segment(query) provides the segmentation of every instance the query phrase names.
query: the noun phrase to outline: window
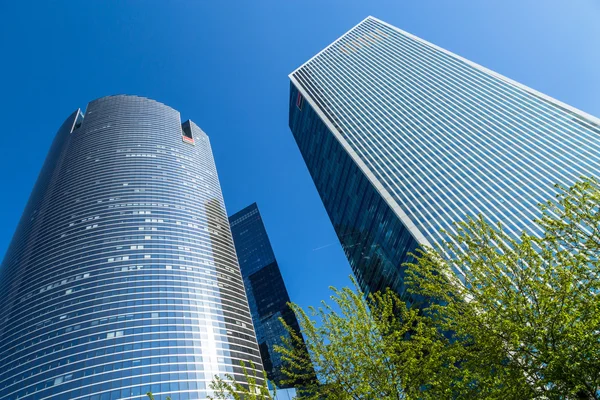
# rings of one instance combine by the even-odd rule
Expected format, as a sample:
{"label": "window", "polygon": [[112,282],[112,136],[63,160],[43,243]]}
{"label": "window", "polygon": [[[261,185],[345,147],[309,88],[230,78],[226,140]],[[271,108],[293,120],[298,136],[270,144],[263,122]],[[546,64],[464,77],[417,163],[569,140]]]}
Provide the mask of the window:
{"label": "window", "polygon": [[298,93],[296,102],[296,106],[297,106],[299,110],[302,110],[304,102],[304,99],[301,93],[299,91]]}
{"label": "window", "polygon": [[194,139],[191,130],[191,125],[189,120],[182,124],[182,137],[183,141],[187,143],[194,144]]}

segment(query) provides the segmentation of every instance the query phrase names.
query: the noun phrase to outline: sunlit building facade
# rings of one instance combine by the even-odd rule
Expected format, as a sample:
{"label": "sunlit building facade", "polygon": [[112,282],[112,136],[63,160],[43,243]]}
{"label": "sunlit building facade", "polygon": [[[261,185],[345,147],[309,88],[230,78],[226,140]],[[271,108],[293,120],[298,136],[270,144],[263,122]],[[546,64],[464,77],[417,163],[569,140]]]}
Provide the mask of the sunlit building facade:
{"label": "sunlit building facade", "polygon": [[262,377],[262,365],[208,136],[192,121],[182,123],[178,111],[158,102],[137,96],[109,96],[90,102],[85,113],[76,110],[59,129],[0,269],[0,400],[95,400],[142,399],[149,390],[162,399],[167,394],[174,399],[206,399],[209,384],[216,374],[229,373],[244,381],[239,362],[254,362]]}
{"label": "sunlit building facade", "polygon": [[536,204],[554,197],[554,184],[572,185],[580,176],[600,176],[600,120],[372,17],[368,17],[295,71],[290,76],[289,125],[358,281],[365,291],[372,292],[390,286],[407,299],[402,264],[412,259],[410,255],[418,245],[436,245],[448,238],[440,231],[456,232],[452,223],[482,213],[490,222],[501,222],[511,235],[516,236],[524,230],[537,235],[541,233],[532,221],[540,215]]}

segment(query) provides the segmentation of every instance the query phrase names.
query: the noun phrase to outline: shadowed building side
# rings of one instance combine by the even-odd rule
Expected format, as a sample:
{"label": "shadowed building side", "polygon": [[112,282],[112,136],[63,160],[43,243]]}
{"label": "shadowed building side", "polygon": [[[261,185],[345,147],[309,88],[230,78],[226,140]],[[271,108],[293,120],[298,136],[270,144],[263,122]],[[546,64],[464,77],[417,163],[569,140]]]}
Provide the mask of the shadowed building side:
{"label": "shadowed building side", "polygon": [[302,383],[292,384],[282,382],[286,377],[282,371],[283,361],[278,353],[274,349],[274,345],[283,345],[282,336],[290,337],[279,319],[281,318],[301,336],[299,325],[294,313],[288,305],[290,299],[263,222],[262,217],[256,203],[254,203],[229,217],[229,221],[253,319],[264,367],[268,377],[280,388],[290,388]]}

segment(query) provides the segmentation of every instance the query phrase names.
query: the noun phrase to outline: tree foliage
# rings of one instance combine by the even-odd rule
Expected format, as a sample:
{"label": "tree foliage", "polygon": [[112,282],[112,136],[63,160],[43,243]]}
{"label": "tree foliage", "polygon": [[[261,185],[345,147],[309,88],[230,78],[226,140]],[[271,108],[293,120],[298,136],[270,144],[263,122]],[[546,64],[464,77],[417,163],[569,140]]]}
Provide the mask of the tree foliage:
{"label": "tree foliage", "polygon": [[[148,392],[147,394],[146,392],[146,396],[150,399],[148,400],[155,400],[154,395],[153,396],[152,392]],[[165,400],[171,400],[171,397],[167,396]]]}
{"label": "tree foliage", "polygon": [[[294,334],[285,346],[277,348],[288,365],[283,371],[293,379],[305,378],[300,371],[306,371],[312,364],[320,381],[299,389],[300,399],[403,399],[408,398],[402,388],[404,382],[423,381],[428,371],[418,365],[420,360],[428,360],[428,364],[437,364],[437,347],[443,346],[442,336],[419,316],[419,311],[410,309],[392,292],[377,293],[366,298],[359,289],[344,288],[340,290],[333,288],[333,306],[323,302],[319,309],[311,308],[306,312],[296,305],[292,305],[303,331],[308,354],[292,342],[300,339]],[[405,340],[411,333],[416,340]]]}
{"label": "tree foliage", "polygon": [[211,400],[231,399],[238,400],[271,400],[275,394],[276,390],[275,388],[272,395],[269,390],[267,376],[265,371],[263,371],[262,379],[258,379],[256,367],[251,361],[250,365],[251,373],[249,373],[244,362],[240,362],[243,371],[245,384],[237,381],[234,377],[229,374],[225,374],[225,380],[217,375],[209,386],[214,393],[215,397],[207,396]]}
{"label": "tree foliage", "polygon": [[[597,295],[600,291],[598,256],[600,252],[600,189],[597,180],[585,179],[568,188],[560,186],[557,198],[541,205],[542,217],[535,222],[543,233],[540,238],[523,232],[517,240],[507,234],[500,224],[492,227],[481,217],[457,224],[458,233],[440,250],[427,249],[420,251],[417,261],[409,266],[408,281],[413,291],[433,300],[426,311],[440,331],[452,332],[452,341],[443,351],[457,361],[454,366],[439,371],[439,375],[447,373],[450,380],[438,388],[457,398],[520,399],[600,399],[600,299]],[[453,279],[452,271],[458,268],[463,271],[462,279]]]}
{"label": "tree foliage", "polygon": [[[358,289],[333,289],[332,303],[305,311],[296,305],[292,305],[300,323],[308,353],[298,345],[303,339],[291,329],[285,346],[278,348],[287,364],[284,370],[291,380],[304,379],[305,386],[299,389],[298,398],[314,400],[407,399],[600,399],[600,296],[599,258],[600,250],[600,186],[595,179],[583,179],[570,188],[558,186],[558,197],[540,205],[541,215],[530,232],[542,232],[537,236],[524,232],[518,238],[506,232],[501,224],[493,225],[480,216],[455,224],[455,231],[441,248],[424,248],[417,251],[414,262],[406,265],[406,281],[412,294],[424,300],[418,308],[410,308],[395,294],[389,291],[366,296]],[[223,386],[222,399],[233,396],[237,386]],[[314,365],[319,380],[308,379]]]}

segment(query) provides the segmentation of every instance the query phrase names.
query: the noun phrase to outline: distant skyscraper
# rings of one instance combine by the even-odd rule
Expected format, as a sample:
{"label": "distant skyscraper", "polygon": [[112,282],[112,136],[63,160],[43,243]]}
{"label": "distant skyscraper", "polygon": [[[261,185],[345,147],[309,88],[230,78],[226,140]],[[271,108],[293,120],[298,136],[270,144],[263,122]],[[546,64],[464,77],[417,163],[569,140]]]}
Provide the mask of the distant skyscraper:
{"label": "distant skyscraper", "polygon": [[250,306],[264,367],[270,380],[274,381],[278,387],[286,388],[290,386],[281,383],[281,379],[286,377],[281,372],[282,361],[278,353],[274,351],[274,345],[282,345],[281,336],[289,336],[278,318],[283,318],[289,326],[300,332],[299,324],[293,312],[287,305],[290,300],[258,208],[255,203],[229,217],[234,242]]}
{"label": "distant skyscraper", "polygon": [[444,239],[441,229],[453,232],[452,222],[481,213],[491,221],[501,221],[512,235],[524,230],[539,234],[532,222],[539,214],[536,205],[555,195],[554,183],[569,185],[582,175],[600,176],[600,120],[533,90],[372,17],[368,17],[291,74],[289,121],[291,129],[357,279],[366,292],[390,286],[401,294],[405,293],[402,264],[410,259],[408,254],[419,245],[434,245]]}
{"label": "distant skyscraper", "polygon": [[175,399],[206,399],[208,385],[216,373],[233,373],[243,381],[239,361],[253,361],[262,372],[261,362],[208,137],[191,120],[182,124],[179,112],[153,100],[131,96],[109,96],[90,102],[85,115],[76,110],[59,129],[0,269],[0,400],[94,400],[143,399],[147,391],[171,395]]}

